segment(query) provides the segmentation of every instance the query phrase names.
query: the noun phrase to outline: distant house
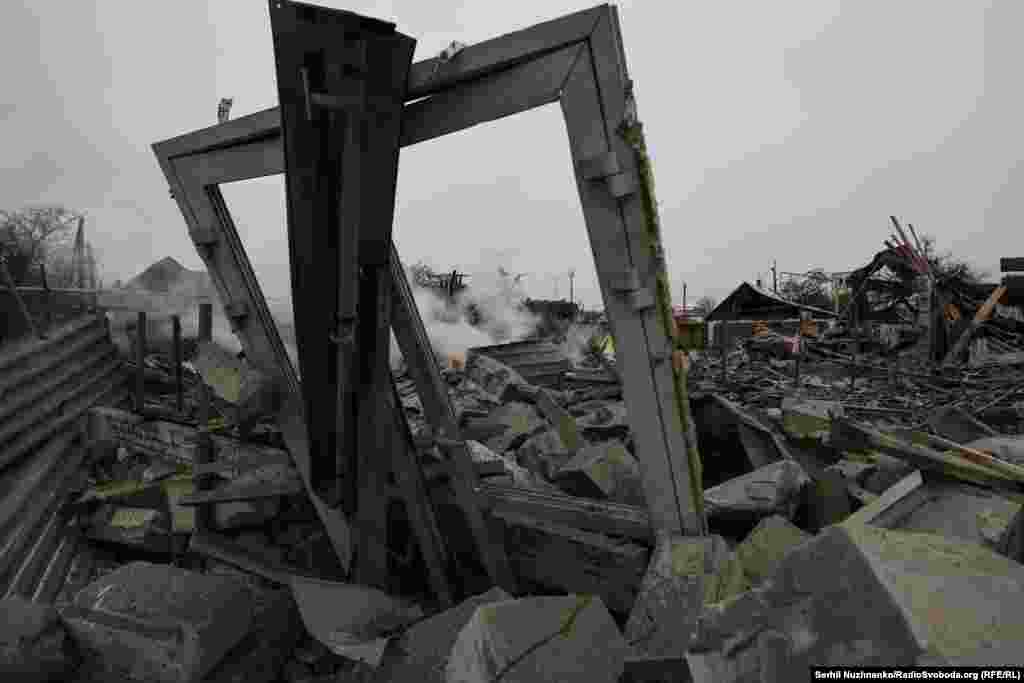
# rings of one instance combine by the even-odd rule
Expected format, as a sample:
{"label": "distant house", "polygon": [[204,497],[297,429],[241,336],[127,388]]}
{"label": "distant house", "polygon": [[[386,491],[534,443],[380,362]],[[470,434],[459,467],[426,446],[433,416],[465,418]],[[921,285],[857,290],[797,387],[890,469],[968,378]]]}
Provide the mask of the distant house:
{"label": "distant house", "polygon": [[215,296],[215,290],[211,279],[208,273],[203,271],[194,271],[187,269],[172,257],[165,257],[151,265],[138,275],[125,284],[125,288],[155,293],[171,293],[183,295],[209,297]]}
{"label": "distant house", "polygon": [[816,321],[837,318],[836,312],[791,301],[747,282],[743,282],[704,318],[706,322],[711,324],[710,336],[715,346],[728,345],[737,340],[753,336],[753,321],[767,321],[770,328],[784,334],[795,334],[799,328],[799,321],[803,313]]}
{"label": "distant house", "polygon": [[771,321],[798,320],[802,313],[808,313],[812,319],[830,319],[838,317],[836,313],[828,310],[791,301],[771,292],[752,285],[748,282],[743,282],[705,317],[705,321],[753,321],[758,320]]}

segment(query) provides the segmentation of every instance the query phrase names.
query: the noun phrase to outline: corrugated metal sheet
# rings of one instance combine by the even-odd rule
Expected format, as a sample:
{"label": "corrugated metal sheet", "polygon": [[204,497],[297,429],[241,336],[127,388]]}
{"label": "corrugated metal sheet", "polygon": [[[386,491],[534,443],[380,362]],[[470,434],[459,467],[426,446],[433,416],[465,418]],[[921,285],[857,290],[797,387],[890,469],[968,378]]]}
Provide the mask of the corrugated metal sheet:
{"label": "corrugated metal sheet", "polygon": [[469,349],[468,353],[477,353],[498,360],[516,371],[525,379],[535,385],[560,389],[565,374],[570,369],[570,361],[563,346],[555,344],[547,340],[527,340],[497,345],[476,347]]}
{"label": "corrugated metal sheet", "polygon": [[0,348],[0,594],[7,596],[15,594],[45,603],[55,600],[77,551],[78,541],[63,510],[68,488],[78,479],[85,456],[86,414],[89,408],[120,389],[126,379],[114,352],[104,314],[89,313],[50,331],[47,340],[27,339]]}

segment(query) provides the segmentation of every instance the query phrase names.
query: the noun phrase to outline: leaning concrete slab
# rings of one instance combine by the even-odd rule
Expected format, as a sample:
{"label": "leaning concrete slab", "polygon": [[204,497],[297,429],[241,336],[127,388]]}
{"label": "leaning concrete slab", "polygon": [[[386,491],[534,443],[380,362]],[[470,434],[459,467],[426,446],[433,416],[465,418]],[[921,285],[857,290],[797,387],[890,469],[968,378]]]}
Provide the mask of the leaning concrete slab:
{"label": "leaning concrete slab", "polygon": [[446,611],[416,624],[398,638],[395,646],[386,651],[384,660],[373,676],[372,683],[443,683],[445,663],[460,632],[472,617],[478,607],[511,599],[510,595],[500,588],[495,587],[485,593],[473,597]]}
{"label": "leaning concrete slab", "polygon": [[704,605],[714,603],[737,594],[747,587],[741,565],[720,536],[701,537],[663,536],[659,540],[625,629],[626,641],[640,653],[652,657],[681,656],[685,653]]}
{"label": "leaning concrete slab", "polygon": [[504,683],[617,683],[624,669],[624,660],[631,653],[600,597],[588,595],[570,595],[554,597],[535,597],[499,602],[479,607],[459,635],[452,649],[446,669],[446,683],[490,683],[499,679]]}
{"label": "leaning concrete slab", "polygon": [[6,683],[33,683],[68,680],[77,665],[78,654],[66,630],[61,623],[57,611],[50,605],[36,604],[19,597],[10,597],[0,601],[0,679]]}
{"label": "leaning concrete slab", "polygon": [[772,574],[787,554],[799,545],[810,539],[810,535],[781,516],[774,515],[761,521],[735,550],[750,585],[758,585]]}
{"label": "leaning concrete slab", "polygon": [[252,597],[249,588],[236,579],[198,574],[172,566],[136,562],[124,566],[87,586],[61,612],[74,637],[86,653],[99,661],[104,671],[119,671],[126,679],[178,683],[198,681],[218,663],[248,632],[253,615]]}
{"label": "leaning concrete slab", "polygon": [[815,539],[792,550],[766,584],[722,605],[710,607],[701,618],[688,658],[695,681],[724,683],[751,679],[770,683],[805,679],[809,666],[907,666],[914,665],[1019,666],[1024,662],[1024,567],[979,546],[928,534],[891,531],[867,525],[832,526]]}

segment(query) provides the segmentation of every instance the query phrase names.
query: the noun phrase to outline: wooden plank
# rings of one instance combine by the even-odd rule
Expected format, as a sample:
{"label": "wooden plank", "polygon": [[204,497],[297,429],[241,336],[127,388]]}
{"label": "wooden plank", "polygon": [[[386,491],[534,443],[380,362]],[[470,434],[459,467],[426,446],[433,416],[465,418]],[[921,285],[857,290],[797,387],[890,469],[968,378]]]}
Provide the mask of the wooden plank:
{"label": "wooden plank", "polygon": [[625,537],[646,544],[654,544],[654,534],[647,511],[640,507],[581,498],[563,494],[535,492],[515,485],[482,483],[481,490],[491,514],[500,518],[510,518],[524,517],[571,527],[576,529]]}
{"label": "wooden plank", "polygon": [[414,297],[398,253],[392,243],[390,261],[393,295],[392,327],[400,350],[405,359],[429,424],[439,431],[439,435],[454,439],[459,439],[459,430],[445,383],[440,373],[426,329],[415,303]]}
{"label": "wooden plank", "polygon": [[423,471],[420,465],[403,408],[395,386],[392,381],[385,414],[391,415],[391,422],[395,428],[391,430],[391,448],[393,468],[398,487],[401,492],[407,515],[420,547],[430,582],[442,607],[452,607],[455,597],[446,572],[448,553],[429,494]]}
{"label": "wooden plank", "polygon": [[924,485],[924,481],[920,470],[916,470],[887,489],[884,493],[871,503],[861,508],[846,519],[842,524],[872,524],[879,520],[891,509],[912,495],[921,490]]}
{"label": "wooden plank", "polygon": [[558,100],[560,90],[584,45],[573,45],[548,55],[534,59],[518,66],[486,77],[461,84],[428,98],[406,105],[404,113],[402,144],[407,146],[548,104]]}
{"label": "wooden plank", "polygon": [[629,299],[612,291],[613,280],[632,268],[638,273],[640,286],[653,293],[656,283],[656,265],[645,244],[644,221],[638,197],[629,197],[620,205],[603,182],[585,179],[580,167],[588,160],[612,150],[625,174],[637,174],[632,150],[615,134],[616,127],[624,118],[625,73],[610,17],[597,26],[590,42],[591,51],[581,57],[563,92],[562,105],[576,169],[577,185],[605,304],[614,331],[623,388],[643,476],[645,494],[654,527],[659,531],[699,534],[704,526],[693,508],[684,437],[676,409],[671,363],[652,363],[652,356],[671,354],[671,341],[660,326],[655,309],[635,310]]}

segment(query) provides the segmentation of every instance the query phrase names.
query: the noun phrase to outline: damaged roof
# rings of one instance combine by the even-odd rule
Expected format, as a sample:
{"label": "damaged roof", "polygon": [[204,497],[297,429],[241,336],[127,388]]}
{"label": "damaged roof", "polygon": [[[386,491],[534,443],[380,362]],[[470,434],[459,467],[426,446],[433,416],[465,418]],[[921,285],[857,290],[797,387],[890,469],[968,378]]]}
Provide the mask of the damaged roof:
{"label": "damaged roof", "polygon": [[776,294],[755,286],[745,281],[706,316],[705,320],[775,319],[798,318],[801,311],[806,311],[817,317],[835,318],[838,314],[821,308],[797,303],[781,297]]}

